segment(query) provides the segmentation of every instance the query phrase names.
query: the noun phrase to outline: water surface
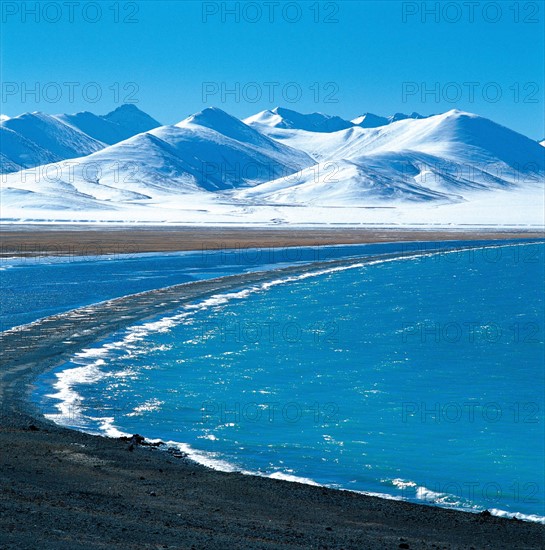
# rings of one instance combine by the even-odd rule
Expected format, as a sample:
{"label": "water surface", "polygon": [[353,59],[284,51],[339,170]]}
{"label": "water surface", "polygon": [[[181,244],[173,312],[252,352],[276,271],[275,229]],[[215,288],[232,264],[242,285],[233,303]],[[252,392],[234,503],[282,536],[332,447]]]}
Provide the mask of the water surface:
{"label": "water surface", "polygon": [[533,244],[437,254],[426,257],[379,261],[358,267],[278,280],[203,300],[158,319],[131,327],[80,353],[66,364],[40,378],[35,398],[55,420],[85,430],[113,435],[135,433],[178,443],[196,459],[222,469],[232,469],[386,495],[418,502],[478,511],[486,508],[504,514],[542,521],[544,516],[544,339],[544,245]]}

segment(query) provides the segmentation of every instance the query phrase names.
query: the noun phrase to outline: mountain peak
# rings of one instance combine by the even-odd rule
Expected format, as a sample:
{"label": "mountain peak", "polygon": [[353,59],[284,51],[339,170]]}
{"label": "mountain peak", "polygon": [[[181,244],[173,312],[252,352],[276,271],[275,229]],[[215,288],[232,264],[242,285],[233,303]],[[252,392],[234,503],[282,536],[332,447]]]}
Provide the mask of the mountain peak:
{"label": "mountain peak", "polygon": [[178,127],[185,127],[195,125],[207,128],[218,132],[222,134],[235,139],[239,139],[244,136],[248,137],[248,132],[256,132],[240,120],[217,107],[208,107],[203,110],[188,117],[175,125]]}
{"label": "mountain peak", "polygon": [[438,116],[451,117],[461,117],[482,118],[479,115],[469,112],[454,108],[446,112]]}
{"label": "mountain peak", "polygon": [[409,117],[407,114],[398,112],[388,117],[390,123],[396,122],[401,120],[405,120],[409,118]]}
{"label": "mountain peak", "polygon": [[275,107],[274,109],[263,111],[244,120],[249,125],[257,124],[277,128],[308,131],[322,133],[329,133],[334,132],[352,127],[352,123],[339,117],[325,114],[317,112],[308,114],[303,114],[293,110],[282,107]]}
{"label": "mountain peak", "polygon": [[388,116],[389,123],[397,122],[401,120],[414,119],[422,119],[429,118],[429,116],[422,115],[416,112],[413,112],[409,115],[402,113],[398,112],[393,115],[389,117]]}
{"label": "mountain peak", "polygon": [[176,127],[194,129],[197,127],[206,128],[227,137],[241,142],[250,143],[254,145],[263,145],[266,141],[268,145],[275,147],[278,145],[274,141],[257,131],[249,125],[237,118],[216,107],[209,107],[188,117],[175,125]]}
{"label": "mountain peak", "polygon": [[[0,171],[11,171],[35,166],[41,164],[78,157],[96,152],[108,145],[117,143],[137,134],[150,130],[161,124],[133,105],[123,105],[106,115],[99,116],[87,111],[71,114],[52,115],[38,111],[24,113],[12,118],[8,117],[2,121],[1,128],[4,133],[10,131],[17,135],[9,137],[13,146],[9,152],[6,163],[0,167]],[[5,143],[7,149],[11,148]]]}
{"label": "mountain peak", "polygon": [[[306,116],[296,111],[278,106],[269,111],[284,118],[287,118],[295,116]],[[314,114],[318,114],[320,113],[316,113]]]}
{"label": "mountain peak", "polygon": [[389,121],[386,117],[379,116],[372,113],[365,113],[352,120],[352,123],[357,126],[364,128],[374,128],[382,126],[387,125]]}
{"label": "mountain peak", "polygon": [[114,112],[143,112],[134,104],[130,103],[126,103],[121,105],[109,113],[107,114],[111,114]]}
{"label": "mountain peak", "polygon": [[199,112],[191,115],[177,124],[177,126],[188,124],[196,124],[213,129],[217,129],[217,125],[237,125],[242,124],[240,120],[217,107],[213,106],[206,108]]}
{"label": "mountain peak", "polygon": [[124,127],[129,127],[136,133],[138,133],[152,129],[161,125],[159,122],[141,110],[133,104],[122,104],[114,110],[99,118],[118,124]]}
{"label": "mountain peak", "polygon": [[35,119],[46,120],[54,118],[53,115],[50,115],[41,111],[34,111],[30,112],[27,112],[23,113],[11,118],[11,120],[23,119]]}

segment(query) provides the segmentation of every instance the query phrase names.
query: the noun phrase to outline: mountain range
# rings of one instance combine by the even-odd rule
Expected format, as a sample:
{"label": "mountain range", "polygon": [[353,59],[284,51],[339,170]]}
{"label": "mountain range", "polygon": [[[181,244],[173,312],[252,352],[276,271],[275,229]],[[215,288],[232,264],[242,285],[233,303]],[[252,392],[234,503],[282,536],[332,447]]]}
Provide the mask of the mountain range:
{"label": "mountain range", "polygon": [[158,122],[131,104],[126,104],[105,115],[98,115],[88,112],[82,112],[71,115],[50,115],[39,112],[27,113],[11,118],[2,115],[0,119],[0,173],[6,173],[62,160],[85,156],[138,134],[160,126]]}
{"label": "mountain range", "polygon": [[[363,222],[382,219],[370,209],[389,209],[404,217],[403,211],[422,212],[421,219],[429,219],[431,211],[451,205],[465,205],[463,212],[469,212],[475,204],[523,200],[526,219],[540,223],[541,214],[527,210],[543,192],[545,169],[545,149],[537,142],[476,114],[455,110],[431,116],[397,114],[387,117],[367,113],[350,120],[318,113],[304,114],[280,107],[255,114],[242,121],[217,108],[208,108],[166,127],[133,105],[124,105],[104,116],[86,112],[69,115],[50,115],[36,112],[0,119],[0,158],[2,218],[83,219],[160,219],[159,211],[168,219],[189,219],[207,222],[213,212],[222,218],[269,222],[293,219],[293,207],[306,217],[333,220],[358,219],[354,209],[366,209]],[[448,213],[462,212],[461,208],[451,208]],[[386,222],[393,212],[383,212]]]}

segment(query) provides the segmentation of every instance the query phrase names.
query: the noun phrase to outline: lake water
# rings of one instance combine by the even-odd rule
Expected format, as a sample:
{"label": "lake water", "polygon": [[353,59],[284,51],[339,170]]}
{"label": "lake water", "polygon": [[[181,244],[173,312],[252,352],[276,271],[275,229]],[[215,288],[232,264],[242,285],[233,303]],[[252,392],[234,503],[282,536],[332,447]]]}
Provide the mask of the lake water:
{"label": "lake water", "polygon": [[438,253],[425,257],[378,261],[358,267],[335,269],[324,273],[277,280],[209,298],[122,331],[78,354],[71,361],[39,378],[34,399],[56,421],[91,432],[114,435],[138,433],[176,445],[197,460],[214,467],[313,483],[473,511],[488,509],[498,514],[545,522],[544,472],[545,438],[543,419],[545,378],[544,317],[545,245],[539,244],[520,245]]}
{"label": "lake water", "polygon": [[93,255],[93,250],[83,256],[53,256],[54,250],[43,251],[41,255],[26,258],[0,257],[0,330],[4,330],[71,309],[126,295],[192,281],[294,264],[386,253],[410,254],[414,250],[433,250],[491,243],[487,241],[467,243],[460,241],[429,243],[387,243],[363,245],[284,248],[221,248],[221,243],[216,244],[219,250],[204,249],[196,251],[169,253],[129,253],[100,256]]}

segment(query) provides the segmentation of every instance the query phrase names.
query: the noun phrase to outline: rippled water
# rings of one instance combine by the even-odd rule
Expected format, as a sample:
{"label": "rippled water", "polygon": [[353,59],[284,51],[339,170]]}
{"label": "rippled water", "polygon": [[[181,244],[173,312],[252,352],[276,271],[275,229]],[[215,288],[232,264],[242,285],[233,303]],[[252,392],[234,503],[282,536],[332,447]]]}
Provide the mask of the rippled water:
{"label": "rippled water", "polygon": [[[222,248],[221,243],[216,243],[217,250],[205,248],[197,251],[169,253],[123,253],[106,256],[93,255],[97,250],[90,250],[86,256],[53,256],[54,249],[34,257],[18,258],[0,257],[0,331],[67,310],[122,296],[176,284],[293,264],[383,253],[409,253],[417,249],[432,250],[465,246],[469,243],[459,241],[425,243],[386,243],[362,245],[284,248]],[[469,244],[478,245],[478,241]]]}
{"label": "rippled water", "polygon": [[544,338],[544,245],[531,244],[386,261],[276,281],[209,298],[164,317],[129,328],[79,354],[71,361],[39,379],[35,399],[57,421],[83,429],[112,435],[138,433],[176,443],[196,459],[222,469],[232,469],[392,496],[418,502],[473,510],[492,509],[498,514],[517,514],[523,518],[544,521]]}

